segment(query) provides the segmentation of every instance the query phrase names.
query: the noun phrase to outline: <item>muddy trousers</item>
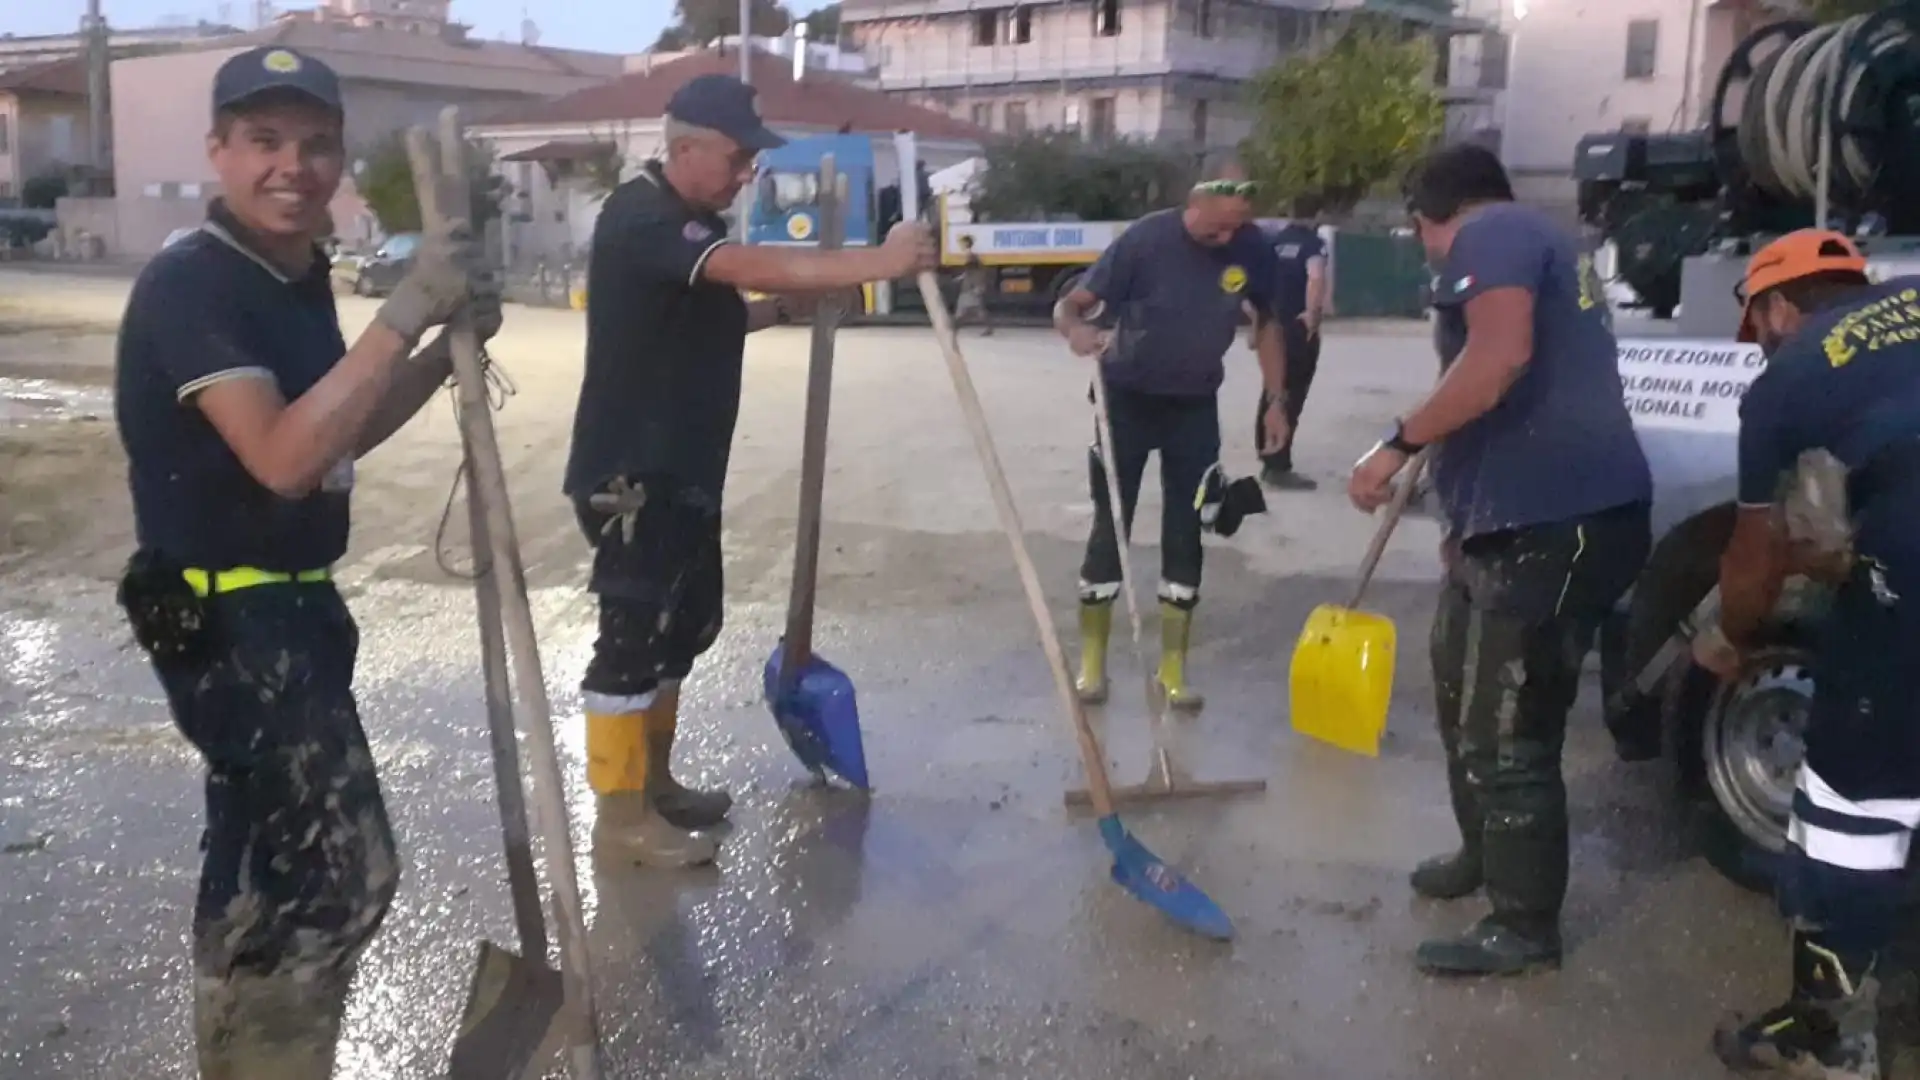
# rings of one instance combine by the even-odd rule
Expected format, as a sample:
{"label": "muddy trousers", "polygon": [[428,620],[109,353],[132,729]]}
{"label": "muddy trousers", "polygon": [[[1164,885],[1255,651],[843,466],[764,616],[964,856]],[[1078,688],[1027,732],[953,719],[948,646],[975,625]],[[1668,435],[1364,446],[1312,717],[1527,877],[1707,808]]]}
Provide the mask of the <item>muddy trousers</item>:
{"label": "muddy trousers", "polygon": [[1187,610],[1197,604],[1203,560],[1202,529],[1196,503],[1207,470],[1219,461],[1220,439],[1216,397],[1179,397],[1141,393],[1109,385],[1107,395],[1114,446],[1110,455],[1099,445],[1098,432],[1089,450],[1089,481],[1094,513],[1081,571],[1081,599],[1088,601],[1110,601],[1120,589],[1120,566],[1104,463],[1111,460],[1117,469],[1123,524],[1129,536],[1148,457],[1158,451],[1163,502],[1161,528],[1162,561],[1160,599]]}
{"label": "muddy trousers", "polygon": [[[1284,388],[1287,401],[1284,412],[1290,428],[1286,441],[1276,453],[1261,455],[1262,468],[1278,472],[1293,471],[1292,447],[1305,403],[1317,370],[1321,348],[1321,336],[1317,333],[1309,333],[1307,327],[1296,317],[1288,317],[1283,324],[1284,345],[1286,361]],[[1254,420],[1254,445],[1257,451],[1265,442],[1265,415],[1270,399],[1263,388]]]}
{"label": "muddy trousers", "polygon": [[1450,796],[1467,858],[1480,863],[1493,920],[1531,938],[1554,936],[1567,885],[1569,856],[1566,796],[1561,760],[1568,713],[1576,697],[1582,662],[1600,623],[1630,586],[1651,547],[1647,505],[1633,504],[1573,521],[1534,526],[1468,538],[1451,560],[1430,639],[1439,726],[1446,755]]}
{"label": "muddy trousers", "polygon": [[398,862],[388,814],[352,691],[359,631],[331,583],[261,585],[207,598],[208,649],[197,663],[156,663],[176,725],[206,761],[206,824],[201,843],[203,861],[193,922],[200,1059],[204,1078],[273,1075],[299,1080],[328,1076],[354,963],[389,911],[398,883]]}

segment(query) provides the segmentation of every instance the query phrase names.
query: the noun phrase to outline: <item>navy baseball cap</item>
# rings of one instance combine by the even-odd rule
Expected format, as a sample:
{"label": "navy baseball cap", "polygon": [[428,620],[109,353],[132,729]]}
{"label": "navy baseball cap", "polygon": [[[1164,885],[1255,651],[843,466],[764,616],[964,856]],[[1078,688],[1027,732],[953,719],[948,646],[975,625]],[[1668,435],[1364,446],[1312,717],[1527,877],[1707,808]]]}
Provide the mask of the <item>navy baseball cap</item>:
{"label": "navy baseball cap", "polygon": [[218,69],[213,82],[212,105],[215,112],[231,108],[256,95],[269,91],[289,91],[307,96],[319,104],[337,112],[343,111],[340,85],[336,73],[324,63],[300,52],[282,47],[261,47],[231,57]]}
{"label": "navy baseball cap", "polygon": [[684,84],[668,101],[666,114],[685,123],[715,131],[730,138],[744,148],[759,151],[785,146],[786,140],[766,127],[759,115],[756,90],[730,75],[710,74],[697,77]]}

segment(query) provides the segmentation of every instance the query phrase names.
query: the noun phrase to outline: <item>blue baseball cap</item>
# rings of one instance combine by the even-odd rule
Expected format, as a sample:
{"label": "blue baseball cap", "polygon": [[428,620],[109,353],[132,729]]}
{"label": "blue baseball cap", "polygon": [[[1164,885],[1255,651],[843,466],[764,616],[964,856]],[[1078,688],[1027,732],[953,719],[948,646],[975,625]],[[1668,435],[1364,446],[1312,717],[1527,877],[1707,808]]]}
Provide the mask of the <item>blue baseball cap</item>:
{"label": "blue baseball cap", "polygon": [[725,135],[744,148],[759,151],[785,146],[786,140],[766,127],[759,114],[756,89],[729,75],[709,74],[696,77],[679,88],[668,102],[665,113],[677,120]]}
{"label": "blue baseball cap", "polygon": [[213,82],[212,105],[215,113],[232,108],[261,93],[271,91],[287,91],[301,94],[336,112],[343,112],[341,89],[337,74],[328,66],[315,58],[285,47],[260,47],[231,57],[218,69]]}

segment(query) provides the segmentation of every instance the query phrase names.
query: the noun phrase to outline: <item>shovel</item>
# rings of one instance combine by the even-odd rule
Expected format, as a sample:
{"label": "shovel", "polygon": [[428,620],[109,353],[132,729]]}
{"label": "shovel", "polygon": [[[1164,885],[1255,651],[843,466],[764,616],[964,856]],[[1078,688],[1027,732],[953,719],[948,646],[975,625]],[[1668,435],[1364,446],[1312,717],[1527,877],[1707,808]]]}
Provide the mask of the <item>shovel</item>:
{"label": "shovel", "polygon": [[[470,325],[460,318],[448,327],[470,486],[469,495],[476,550],[486,545],[477,587],[490,727],[513,900],[522,956],[484,941],[449,1061],[448,1080],[527,1080],[542,1075],[565,1046],[574,1080],[599,1080],[598,1045],[582,911],[557,755],[537,645],[486,388],[479,347]],[[561,951],[569,970],[564,976],[545,965],[545,937],[526,826],[524,794],[507,701],[510,680],[518,693],[521,716],[533,752],[536,796],[553,875]],[[407,147],[423,221],[442,221],[447,208],[461,206],[467,178],[464,135],[455,108],[441,113],[440,167],[436,170],[426,131],[415,127],[407,133]],[[510,636],[516,677],[509,680],[507,643]]]}
{"label": "shovel", "polygon": [[[802,764],[819,776],[829,770],[862,791],[870,787],[853,682],[845,673],[811,651],[816,594],[835,331],[842,315],[843,299],[836,295],[821,302],[813,318],[795,556],[786,632],[763,669],[763,691],[781,733]],[[819,242],[823,251],[840,247],[846,180],[837,171],[832,155],[824,155],[820,168]]]}
{"label": "shovel", "polygon": [[1320,605],[1310,613],[1294,651],[1290,671],[1290,711],[1293,730],[1357,754],[1377,758],[1390,704],[1396,649],[1396,627],[1391,618],[1358,610],[1387,543],[1411,499],[1427,459],[1428,450],[1416,456],[1394,494],[1364,558],[1352,597],[1347,606]]}

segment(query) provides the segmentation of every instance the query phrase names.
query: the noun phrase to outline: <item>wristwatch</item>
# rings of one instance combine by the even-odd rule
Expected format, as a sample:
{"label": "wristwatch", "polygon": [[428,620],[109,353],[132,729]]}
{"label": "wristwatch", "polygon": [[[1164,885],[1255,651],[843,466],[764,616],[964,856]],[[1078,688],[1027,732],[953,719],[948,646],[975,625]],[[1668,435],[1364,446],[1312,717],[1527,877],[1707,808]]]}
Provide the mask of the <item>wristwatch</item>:
{"label": "wristwatch", "polygon": [[1400,453],[1408,457],[1416,456],[1424,447],[1420,444],[1415,444],[1405,437],[1404,420],[1396,419],[1391,432],[1380,441],[1380,446]]}

